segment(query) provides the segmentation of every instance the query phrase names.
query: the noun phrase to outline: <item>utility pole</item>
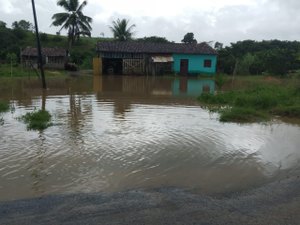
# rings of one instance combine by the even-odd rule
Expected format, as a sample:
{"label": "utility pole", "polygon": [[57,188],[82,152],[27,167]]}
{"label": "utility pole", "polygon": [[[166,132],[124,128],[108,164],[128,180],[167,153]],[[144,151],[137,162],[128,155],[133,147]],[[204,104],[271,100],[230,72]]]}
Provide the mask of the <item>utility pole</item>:
{"label": "utility pole", "polygon": [[43,90],[44,89],[48,88],[46,86],[45,76],[44,73],[43,64],[41,48],[40,40],[39,35],[37,19],[35,7],[35,3],[34,0],[32,0],[32,3],[33,13],[35,25],[36,39],[37,43],[38,57],[40,69],[41,73],[42,83]]}

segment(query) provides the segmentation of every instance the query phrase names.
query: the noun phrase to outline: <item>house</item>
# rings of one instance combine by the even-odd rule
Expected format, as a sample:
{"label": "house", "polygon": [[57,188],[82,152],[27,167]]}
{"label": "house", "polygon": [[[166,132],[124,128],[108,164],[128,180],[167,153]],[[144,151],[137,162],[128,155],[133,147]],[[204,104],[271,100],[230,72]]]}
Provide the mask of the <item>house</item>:
{"label": "house", "polygon": [[96,50],[98,55],[98,59],[94,60],[94,71],[100,74],[145,74],[149,75],[164,74],[174,74],[174,73],[183,75],[194,74],[208,74],[212,75],[216,73],[217,56],[217,52],[206,43],[195,44],[173,43],[160,43],[138,42],[128,41],[130,42],[98,42]]}
{"label": "house", "polygon": [[[66,61],[67,53],[66,49],[55,47],[53,48],[42,48],[42,53],[44,65],[45,68],[56,69],[64,69],[64,65]],[[25,49],[21,51],[21,59],[24,66],[29,67],[37,67],[38,61],[38,53],[37,48],[27,47]]]}

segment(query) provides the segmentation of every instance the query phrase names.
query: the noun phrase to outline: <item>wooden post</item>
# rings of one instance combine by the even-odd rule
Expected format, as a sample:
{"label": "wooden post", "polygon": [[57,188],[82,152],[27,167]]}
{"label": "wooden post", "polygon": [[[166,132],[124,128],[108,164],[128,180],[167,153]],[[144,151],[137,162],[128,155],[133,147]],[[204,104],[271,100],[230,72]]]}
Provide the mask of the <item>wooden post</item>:
{"label": "wooden post", "polygon": [[93,72],[94,76],[97,76],[102,75],[102,58],[100,57],[97,57],[93,58]]}

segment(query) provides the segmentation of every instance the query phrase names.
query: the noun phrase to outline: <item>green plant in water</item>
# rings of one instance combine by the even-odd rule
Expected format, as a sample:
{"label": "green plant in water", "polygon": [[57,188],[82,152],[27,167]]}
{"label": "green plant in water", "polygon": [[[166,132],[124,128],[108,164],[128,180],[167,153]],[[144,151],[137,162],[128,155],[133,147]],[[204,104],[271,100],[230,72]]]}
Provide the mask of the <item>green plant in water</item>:
{"label": "green plant in water", "polygon": [[[300,116],[300,90],[298,85],[286,85],[288,86],[259,83],[253,86],[248,86],[241,90],[235,90],[216,94],[218,95],[203,94],[197,99],[201,102],[207,104],[207,106],[211,111],[211,108],[221,114],[220,121],[227,122],[231,121],[236,122],[257,122],[265,120],[268,120],[271,115],[299,118]],[[223,105],[228,105],[229,107],[224,108]]]}
{"label": "green plant in water", "polygon": [[0,114],[1,112],[5,112],[9,111],[9,103],[8,102],[0,101]]}
{"label": "green plant in water", "polygon": [[51,120],[51,115],[48,111],[44,110],[41,110],[37,111],[28,113],[21,117],[21,118],[27,125],[27,129],[32,130],[43,130],[47,128],[52,125]]}
{"label": "green plant in water", "polygon": [[237,122],[241,123],[252,122],[265,121],[269,119],[268,115],[266,113],[252,109],[248,108],[244,108],[234,107],[233,108],[225,109],[221,111],[220,121],[223,122]]}

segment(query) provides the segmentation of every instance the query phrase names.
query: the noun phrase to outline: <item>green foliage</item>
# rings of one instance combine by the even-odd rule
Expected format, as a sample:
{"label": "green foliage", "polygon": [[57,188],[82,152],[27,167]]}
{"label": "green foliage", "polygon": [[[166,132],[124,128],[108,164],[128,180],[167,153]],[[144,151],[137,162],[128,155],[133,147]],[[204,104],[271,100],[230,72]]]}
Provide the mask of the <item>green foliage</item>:
{"label": "green foliage", "polygon": [[73,45],[75,41],[75,40],[79,40],[80,35],[87,36],[91,37],[91,32],[92,28],[90,24],[92,23],[92,18],[84,15],[82,11],[85,6],[87,5],[87,1],[83,1],[80,5],[78,0],[58,0],[57,5],[62,7],[64,8],[66,12],[58,13],[54,14],[52,17],[53,21],[52,25],[57,26],[61,26],[61,28],[59,32],[63,29],[67,29],[68,31],[69,43],[69,49],[72,43]]}
{"label": "green foliage", "polygon": [[17,66],[17,55],[14,53],[8,53],[6,57],[6,61],[8,64],[12,64],[13,66]]}
{"label": "green foliage", "polygon": [[273,89],[275,88],[265,87],[256,87],[256,88],[248,90],[242,92],[237,96],[236,97],[234,101],[234,106],[241,107],[250,107],[254,109],[270,109],[273,107],[277,106],[280,101],[281,99],[282,101],[281,95],[282,93],[278,93],[279,90]]}
{"label": "green foliage", "polygon": [[15,30],[29,31],[33,31],[34,27],[33,24],[28,21],[22,20],[18,21],[16,21],[12,23],[12,28]]}
{"label": "green foliage", "polygon": [[16,54],[20,51],[19,50],[18,46],[19,40],[11,30],[12,29],[4,28],[0,28],[0,59],[5,60],[8,53],[12,53],[12,52]]}
{"label": "green foliage", "polygon": [[6,23],[2,21],[0,21],[0,29],[2,29],[6,28]]}
{"label": "green foliage", "polygon": [[[76,65],[80,65],[82,64],[86,61],[88,60],[92,61],[93,56],[94,54],[89,49],[73,48],[70,53],[71,58],[71,62],[78,64]],[[91,66],[90,68],[92,68]]]}
{"label": "green foliage", "polygon": [[[222,93],[218,93],[217,95],[207,94],[202,94],[198,99],[199,101],[208,105],[215,110],[218,105],[218,110],[221,114],[220,121],[226,121],[249,122],[260,121],[268,118],[271,114],[274,115],[294,117],[300,117],[300,89],[298,85],[290,86],[286,86],[271,84],[265,84],[261,83],[254,86],[250,86],[240,90],[230,91]],[[228,105],[229,107],[225,109],[219,106],[223,106]]]}
{"label": "green foliage", "polygon": [[165,37],[152,36],[148,37],[140,38],[136,39],[136,41],[144,42],[159,43],[170,43],[170,41],[168,41]]}
{"label": "green foliage", "polygon": [[190,32],[186,34],[185,33],[184,37],[181,42],[186,43],[184,44],[190,43],[188,44],[194,43],[195,44],[198,42],[196,41],[198,40],[194,39],[194,34],[192,32]]}
{"label": "green foliage", "polygon": [[48,111],[44,110],[38,110],[40,111],[30,112],[20,118],[27,124],[27,129],[32,130],[43,130],[47,128],[52,125],[51,120],[51,115]]}
{"label": "green foliage", "polygon": [[52,40],[55,42],[60,42],[64,39],[59,35],[54,35],[56,36],[53,36]]}
{"label": "green foliage", "polygon": [[48,35],[45,33],[40,33],[40,41],[42,42],[46,42],[48,39]]}
{"label": "green foliage", "polygon": [[1,101],[0,99],[0,113],[3,112],[7,112],[8,111],[10,107],[9,108],[9,103],[5,101]]}
{"label": "green foliage", "polygon": [[277,108],[276,107],[273,111],[273,114],[283,116],[291,117],[300,118],[300,103],[299,105],[289,106],[281,106]]}
{"label": "green foliage", "polygon": [[220,51],[222,48],[223,50],[223,43],[219,42],[216,42],[214,46],[214,49]]}
{"label": "green foliage", "polygon": [[115,39],[116,39],[119,41],[127,41],[132,39],[133,33],[134,35],[133,29],[135,26],[135,24],[129,26],[129,20],[125,19],[120,20],[120,19],[115,20],[117,21],[113,21],[112,26],[109,27],[111,30]]}
{"label": "green foliage", "polygon": [[223,105],[230,104],[232,103],[235,96],[235,93],[231,91],[227,92],[223,92],[225,93],[215,95],[207,93],[204,93],[200,96],[198,98],[199,101],[206,104],[219,105]]}
{"label": "green foliage", "polygon": [[269,119],[269,117],[266,113],[259,111],[258,111],[254,109],[248,108],[232,107],[234,108],[224,109],[221,111],[220,120],[222,122],[236,122],[241,123],[254,122],[265,121]]}
{"label": "green foliage", "polygon": [[[281,41],[277,40],[265,41],[258,42],[250,40],[246,40],[244,41],[240,41],[235,43],[231,43],[231,46],[218,50],[219,55],[218,60],[218,70],[225,73],[229,74],[233,74],[234,70],[239,74],[261,74],[264,72],[270,73],[272,75],[285,75],[291,70],[300,69],[300,42],[294,41]],[[237,66],[236,71],[235,66]]]}
{"label": "green foliage", "polygon": [[254,56],[250,53],[246,53],[239,62],[238,65],[237,71],[237,75],[248,75],[250,72],[250,70],[251,64],[252,66],[255,60],[255,56]]}
{"label": "green foliage", "polygon": [[218,88],[221,89],[222,87],[227,81],[228,80],[225,74],[217,74],[215,78],[215,82]]}

